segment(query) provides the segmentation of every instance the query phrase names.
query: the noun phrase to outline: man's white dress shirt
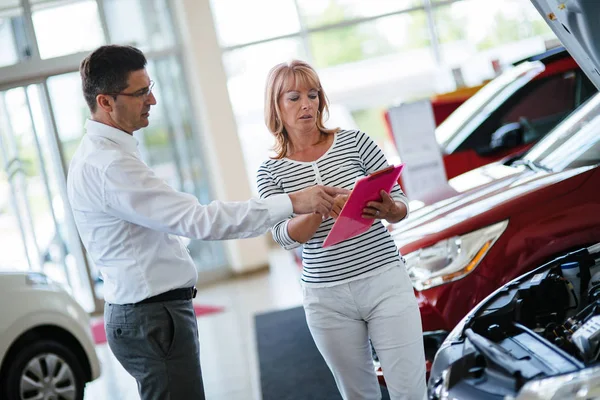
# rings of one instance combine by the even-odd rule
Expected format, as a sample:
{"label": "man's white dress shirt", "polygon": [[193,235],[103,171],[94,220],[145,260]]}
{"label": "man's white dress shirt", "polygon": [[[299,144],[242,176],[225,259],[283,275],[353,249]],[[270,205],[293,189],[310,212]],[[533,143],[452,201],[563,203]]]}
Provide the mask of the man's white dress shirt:
{"label": "man's white dress shirt", "polygon": [[70,164],[67,182],[68,196],[83,244],[104,278],[104,295],[107,302],[117,304],[135,303],[147,298],[173,289],[194,286],[197,280],[197,269],[180,236],[209,240],[245,238],[263,234],[276,223],[290,216],[293,212],[291,201],[287,195],[261,200],[255,199],[245,202],[213,202],[208,205],[201,205],[195,196],[174,190],[155,174],[141,159],[137,147],[137,141],[132,135],[101,123],[90,120],[86,122],[86,132]]}

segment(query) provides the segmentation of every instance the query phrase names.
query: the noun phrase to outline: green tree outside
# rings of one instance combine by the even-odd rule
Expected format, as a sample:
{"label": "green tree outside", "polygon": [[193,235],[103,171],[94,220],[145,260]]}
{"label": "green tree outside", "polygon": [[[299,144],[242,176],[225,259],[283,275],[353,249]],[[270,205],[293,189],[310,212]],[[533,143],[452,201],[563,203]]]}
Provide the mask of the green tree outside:
{"label": "green tree outside", "polygon": [[494,24],[483,39],[477,43],[477,50],[485,50],[493,48],[503,44],[514,42],[536,36],[545,36],[552,33],[551,30],[543,20],[535,21],[530,21],[525,18],[521,17],[517,19],[510,18],[503,13],[498,13],[495,17]]}
{"label": "green tree outside", "polygon": [[[393,47],[387,39],[378,34],[376,27],[373,23],[367,23],[360,25],[355,25],[317,32],[310,35],[310,45],[316,67],[323,68],[362,60],[366,58],[389,53],[393,51]],[[325,11],[319,18],[310,22],[309,26],[323,26],[349,19],[351,16],[347,15],[347,11],[334,0],[330,0]]]}

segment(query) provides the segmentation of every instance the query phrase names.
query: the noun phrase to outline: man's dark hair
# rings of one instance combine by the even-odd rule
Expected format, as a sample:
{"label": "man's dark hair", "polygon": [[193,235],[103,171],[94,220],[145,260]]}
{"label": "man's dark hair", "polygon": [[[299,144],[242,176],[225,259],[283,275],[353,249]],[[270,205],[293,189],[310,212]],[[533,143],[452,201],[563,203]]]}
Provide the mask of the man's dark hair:
{"label": "man's dark hair", "polygon": [[144,69],[147,63],[145,56],[140,50],[131,46],[112,45],[100,46],[83,60],[80,65],[80,72],[82,83],[82,88],[85,99],[92,113],[96,111],[97,106],[95,97],[99,94],[119,93],[127,87],[127,81],[130,73],[136,71]]}

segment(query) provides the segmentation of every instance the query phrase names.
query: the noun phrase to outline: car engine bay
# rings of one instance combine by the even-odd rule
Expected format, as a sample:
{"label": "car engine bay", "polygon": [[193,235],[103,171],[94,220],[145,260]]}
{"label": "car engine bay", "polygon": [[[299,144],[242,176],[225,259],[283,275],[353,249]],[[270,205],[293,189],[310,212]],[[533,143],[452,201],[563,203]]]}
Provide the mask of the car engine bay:
{"label": "car engine bay", "polygon": [[464,341],[463,355],[454,362],[445,377],[447,387],[455,386],[466,396],[472,389],[501,397],[515,395],[523,385],[531,380],[575,372],[596,364],[600,361],[600,246],[596,245],[555,260],[511,282],[485,300],[471,315],[467,316],[461,336]]}

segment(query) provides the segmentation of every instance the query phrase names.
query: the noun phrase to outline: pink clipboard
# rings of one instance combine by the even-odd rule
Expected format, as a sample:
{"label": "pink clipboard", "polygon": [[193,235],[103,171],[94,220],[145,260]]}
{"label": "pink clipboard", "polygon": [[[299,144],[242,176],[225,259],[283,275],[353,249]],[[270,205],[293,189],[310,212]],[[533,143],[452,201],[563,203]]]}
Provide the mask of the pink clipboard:
{"label": "pink clipboard", "polygon": [[405,164],[401,164],[397,166],[392,166],[357,180],[349,197],[323,244],[323,248],[328,247],[368,231],[375,220],[362,218],[363,210],[369,201],[381,201],[380,191],[384,190],[389,193],[398,179]]}

